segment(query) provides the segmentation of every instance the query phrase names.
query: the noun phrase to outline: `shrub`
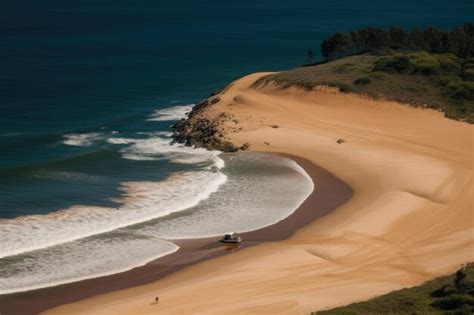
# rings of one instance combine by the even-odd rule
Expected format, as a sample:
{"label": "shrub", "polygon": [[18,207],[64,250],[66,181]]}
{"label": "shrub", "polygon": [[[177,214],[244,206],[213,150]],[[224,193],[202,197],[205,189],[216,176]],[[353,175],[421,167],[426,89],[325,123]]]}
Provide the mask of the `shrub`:
{"label": "shrub", "polygon": [[462,82],[461,78],[460,78],[457,76],[441,76],[437,78],[436,82],[439,86],[444,87],[446,87],[451,84],[458,84]]}
{"label": "shrub", "polygon": [[430,294],[430,296],[436,298],[445,297],[455,292],[451,288],[450,290],[449,285],[443,285],[442,287],[434,291]]}
{"label": "shrub", "polygon": [[338,85],[339,89],[340,92],[344,93],[348,93],[352,91],[353,90],[351,86],[347,84],[343,83],[342,83]]}
{"label": "shrub", "polygon": [[463,79],[463,80],[468,81],[474,81],[474,67],[472,68],[464,68],[461,75]]}
{"label": "shrub", "polygon": [[376,62],[374,67],[372,71],[377,71],[394,72],[404,73],[411,69],[412,67],[410,59],[407,55],[396,55],[389,57],[384,57],[380,59]]}
{"label": "shrub", "polygon": [[474,100],[474,82],[452,82],[447,85],[447,94],[451,97],[458,100]]}
{"label": "shrub", "polygon": [[387,73],[380,71],[375,71],[370,74],[370,77],[377,79],[384,79],[388,77]]}
{"label": "shrub", "polygon": [[462,287],[464,283],[464,281],[466,277],[466,275],[464,271],[460,269],[456,272],[455,283],[456,288],[458,292],[460,292]]}
{"label": "shrub", "polygon": [[374,67],[372,71],[398,72],[401,73],[411,73],[415,74],[420,73],[426,75],[431,75],[439,73],[440,69],[440,63],[438,59],[425,52],[419,52],[406,55],[407,54],[399,54],[387,57],[381,58],[376,62]]}
{"label": "shrub", "polygon": [[356,79],[354,82],[354,84],[361,85],[366,85],[370,83],[371,81],[371,79],[367,77],[363,77]]}
{"label": "shrub", "polygon": [[465,81],[474,81],[474,60],[470,60],[463,63],[462,67],[461,76]]}
{"label": "shrub", "polygon": [[434,57],[424,52],[417,54],[411,54],[410,57],[411,60],[414,68],[413,67],[412,73],[420,73],[426,75],[431,75],[436,74],[439,72],[440,68],[440,64],[438,60]]}
{"label": "shrub", "polygon": [[438,300],[437,300],[431,304],[432,307],[443,310],[452,310],[459,309],[466,305],[469,306],[474,306],[474,298],[464,295],[463,295],[454,294],[447,297],[442,298]]}
{"label": "shrub", "polygon": [[472,66],[474,66],[474,58],[469,58],[465,60],[462,65],[463,67],[471,65]]}
{"label": "shrub", "polygon": [[461,68],[458,59],[455,55],[451,54],[444,54],[442,55],[438,55],[438,60],[440,67],[443,71],[446,71],[452,73],[457,73],[459,72]]}

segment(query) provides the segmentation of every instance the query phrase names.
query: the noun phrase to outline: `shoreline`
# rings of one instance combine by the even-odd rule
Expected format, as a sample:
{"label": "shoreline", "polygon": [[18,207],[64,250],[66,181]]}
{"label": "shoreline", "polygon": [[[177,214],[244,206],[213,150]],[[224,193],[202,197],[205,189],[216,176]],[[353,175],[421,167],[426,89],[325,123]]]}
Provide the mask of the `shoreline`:
{"label": "shoreline", "polygon": [[[98,295],[151,283],[192,265],[231,253],[221,244],[216,241],[221,237],[212,237],[210,238],[192,239],[171,241],[177,244],[181,248],[174,253],[159,258],[139,267],[120,273],[34,290],[0,296],[0,309],[3,314],[36,314],[61,305],[74,302]],[[290,237],[299,229],[330,212],[348,201],[352,195],[352,189],[345,183],[327,171],[310,161],[303,158],[283,153],[273,153],[296,161],[313,180],[315,187],[311,193],[301,205],[289,216],[275,224],[253,231],[241,233],[244,240],[238,251],[264,243],[284,240]],[[153,293],[150,293],[150,299],[153,299]]]}

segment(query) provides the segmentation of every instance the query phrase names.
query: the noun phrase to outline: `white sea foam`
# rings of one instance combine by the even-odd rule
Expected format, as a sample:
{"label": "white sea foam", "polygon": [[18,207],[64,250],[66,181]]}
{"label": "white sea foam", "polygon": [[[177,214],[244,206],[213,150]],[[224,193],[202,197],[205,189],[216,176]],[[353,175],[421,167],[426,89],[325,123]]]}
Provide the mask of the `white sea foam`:
{"label": "white sea foam", "polygon": [[174,163],[185,164],[194,164],[206,162],[214,164],[219,168],[224,166],[223,160],[218,157],[219,151],[207,150],[203,148],[195,148],[187,147],[182,144],[171,144],[171,139],[159,136],[162,134],[155,134],[149,138],[142,139],[126,138],[109,138],[107,141],[112,144],[126,144],[130,145],[121,149],[123,158],[133,160],[156,160],[167,159]]}
{"label": "white sea foam", "polygon": [[[314,183],[307,173],[294,161],[278,157],[271,157],[268,161],[257,155],[251,157],[244,155],[226,162],[226,167],[233,168],[237,164],[244,165],[249,164],[252,168],[248,170],[243,170],[233,173],[229,176],[228,181],[219,188],[219,193],[211,196],[189,211],[186,216],[172,217],[158,221],[143,228],[140,233],[156,237],[168,239],[181,239],[207,237],[221,235],[228,231],[244,232],[254,230],[277,223],[292,214],[311,193],[314,189]],[[268,170],[260,173],[254,171],[265,168]]]}
{"label": "white sea foam", "polygon": [[0,294],[5,294],[47,287],[126,271],[145,264],[149,261],[173,253],[180,248],[176,245],[169,242],[148,237],[137,237],[115,233],[112,233],[105,238],[85,239],[57,246],[49,249],[32,252],[25,255],[17,256],[13,259],[4,259],[0,267]]}
{"label": "white sea foam", "polygon": [[148,121],[171,121],[178,120],[186,116],[187,113],[190,112],[194,104],[189,104],[187,105],[183,105],[175,106],[163,109],[157,110],[148,118]]}
{"label": "white sea foam", "polygon": [[85,206],[78,205],[70,208],[45,215],[34,215],[0,220],[0,257],[11,256],[68,242],[157,218],[195,206],[201,201],[206,199],[214,192],[227,180],[227,176],[218,171],[207,170],[179,173],[161,182],[131,182],[123,184],[124,195],[116,201],[122,204],[116,208]]}
{"label": "white sea foam", "polygon": [[99,133],[85,133],[83,134],[74,133],[65,135],[64,134],[64,138],[63,143],[67,145],[84,147],[92,145],[94,142],[103,138],[103,134]]}
{"label": "white sea foam", "polygon": [[107,141],[108,143],[113,144],[129,144],[134,143],[138,140],[135,139],[121,138],[108,138]]}

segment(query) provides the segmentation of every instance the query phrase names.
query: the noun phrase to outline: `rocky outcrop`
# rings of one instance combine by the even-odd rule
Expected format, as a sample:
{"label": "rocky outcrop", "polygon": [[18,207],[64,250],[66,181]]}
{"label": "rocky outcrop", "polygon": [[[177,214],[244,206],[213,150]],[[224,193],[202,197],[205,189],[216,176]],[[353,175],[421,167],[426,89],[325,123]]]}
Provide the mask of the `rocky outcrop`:
{"label": "rocky outcrop", "polygon": [[214,118],[209,118],[203,115],[204,110],[210,106],[219,102],[219,97],[214,94],[207,99],[194,106],[186,119],[182,119],[179,121],[172,127],[173,131],[173,143],[183,143],[187,146],[193,146],[197,148],[205,148],[211,150],[219,150],[225,152],[236,152],[239,148],[232,144],[230,141],[226,140],[220,128],[220,124],[232,118],[228,113],[222,112]]}

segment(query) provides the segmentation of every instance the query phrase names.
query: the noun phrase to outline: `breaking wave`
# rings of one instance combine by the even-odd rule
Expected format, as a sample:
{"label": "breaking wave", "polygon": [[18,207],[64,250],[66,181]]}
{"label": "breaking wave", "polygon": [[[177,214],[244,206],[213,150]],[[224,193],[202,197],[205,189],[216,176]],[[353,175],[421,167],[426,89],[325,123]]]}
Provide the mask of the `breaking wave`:
{"label": "breaking wave", "polygon": [[101,139],[105,136],[104,135],[100,133],[96,133],[92,132],[94,133],[85,133],[83,134],[75,133],[64,135],[64,138],[63,143],[67,145],[72,146],[86,147],[91,145],[96,141]]}
{"label": "breaking wave", "polygon": [[190,112],[194,104],[191,104],[187,105],[180,105],[163,109],[157,110],[148,118],[148,121],[169,121],[178,120],[186,116],[187,113]]}
{"label": "breaking wave", "polygon": [[176,174],[161,182],[135,182],[123,183],[122,188],[124,195],[116,200],[121,205],[117,208],[86,206],[79,205],[45,215],[31,215],[8,220],[0,220],[0,258],[15,255],[56,245],[107,232],[123,227],[154,219],[195,206],[214,192],[227,180],[227,176],[217,171],[206,170]]}

